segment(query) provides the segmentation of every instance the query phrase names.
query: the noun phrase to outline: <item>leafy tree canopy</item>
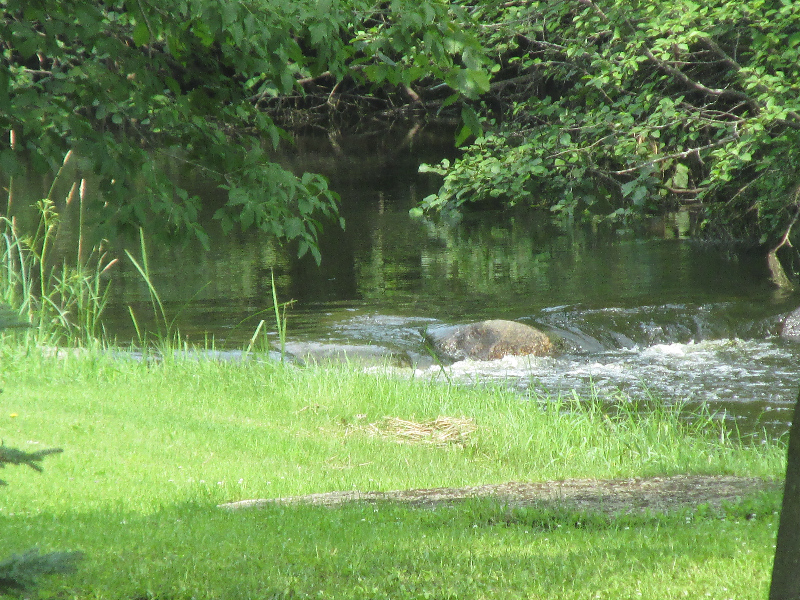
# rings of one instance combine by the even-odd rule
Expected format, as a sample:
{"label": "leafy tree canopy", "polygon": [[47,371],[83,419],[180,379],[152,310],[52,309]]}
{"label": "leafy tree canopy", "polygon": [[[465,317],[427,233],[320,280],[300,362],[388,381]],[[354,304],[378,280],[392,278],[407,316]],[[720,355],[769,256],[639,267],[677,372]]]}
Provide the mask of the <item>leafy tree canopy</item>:
{"label": "leafy tree canopy", "polygon": [[12,134],[0,143],[0,171],[11,177],[22,175],[26,163],[40,172],[55,172],[70,150],[81,171],[94,177],[101,193],[91,213],[105,229],[160,223],[168,230],[190,230],[207,244],[207,237],[199,223],[201,201],[169,177],[167,165],[180,161],[194,166],[223,190],[227,199],[215,215],[225,229],[254,226],[285,240],[298,240],[300,255],[310,250],[319,262],[316,237],[323,218],[337,217],[337,197],[322,177],[313,174],[293,175],[270,160],[270,153],[286,135],[258,105],[262,100],[301,90],[300,82],[324,73],[338,81],[348,76],[366,85],[408,86],[423,78],[438,78],[455,93],[475,97],[489,88],[480,46],[462,24],[468,15],[442,0],[395,0],[377,5],[363,0],[127,0],[7,0],[0,2],[0,128]]}
{"label": "leafy tree canopy", "polygon": [[0,91],[0,125],[14,135],[0,142],[0,172],[20,176],[26,163],[41,172],[56,170],[70,150],[82,173],[91,174],[101,193],[88,213],[102,225],[100,231],[157,223],[170,231],[187,229],[206,241],[200,222],[201,201],[170,177],[169,165],[187,163],[218,185],[225,199],[215,215],[225,229],[255,227],[283,239],[296,240],[301,254],[310,250],[319,261],[315,237],[324,219],[337,217],[337,196],[317,174],[292,175],[270,159],[272,151],[286,135],[272,119],[276,104],[305,94],[310,82],[323,82],[333,97],[345,80],[367,94],[397,87],[424,104],[432,90],[445,90],[435,101],[445,107],[463,99],[461,143],[475,134],[460,160],[428,167],[446,177],[440,191],[423,202],[425,211],[456,210],[469,203],[488,202],[545,206],[564,216],[619,219],[663,209],[691,208],[707,230],[778,246],[800,213],[800,5],[790,0],[615,2],[611,0],[483,1],[463,6],[443,0],[394,0],[378,3],[361,0],[222,0],[100,1],[2,0]]}
{"label": "leafy tree canopy", "polygon": [[459,160],[422,168],[445,176],[440,192],[425,199],[423,206],[426,211],[456,210],[474,201],[545,206],[571,218],[622,218],[655,210],[691,208],[712,235],[730,235],[773,245],[791,228],[800,210],[800,4],[793,0],[710,1],[516,0],[500,3],[480,2],[472,13],[481,42],[493,52],[500,67],[490,92],[504,103],[504,111],[486,111],[483,123],[472,127],[476,136]]}

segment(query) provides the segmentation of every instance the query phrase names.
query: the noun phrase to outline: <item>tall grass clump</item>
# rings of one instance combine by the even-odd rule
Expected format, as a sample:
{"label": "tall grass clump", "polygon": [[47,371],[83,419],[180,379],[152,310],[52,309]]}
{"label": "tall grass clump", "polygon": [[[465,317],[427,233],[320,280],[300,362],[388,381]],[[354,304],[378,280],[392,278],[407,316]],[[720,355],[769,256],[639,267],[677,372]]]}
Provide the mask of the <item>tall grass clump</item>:
{"label": "tall grass clump", "polygon": [[[639,476],[692,473],[703,474],[733,473],[756,470],[763,476],[771,477],[778,473],[781,455],[775,444],[770,448],[757,448],[747,445],[729,431],[724,421],[705,407],[690,408],[683,402],[669,402],[646,392],[640,399],[621,394],[608,398],[592,388],[588,399],[575,393],[551,397],[534,395],[529,399],[543,418],[552,424],[533,435],[522,430],[516,434],[528,437],[521,446],[526,456],[533,458],[538,468],[550,469],[574,476],[588,477],[601,470],[610,477],[629,477],[632,470]],[[763,449],[771,458],[771,466],[759,469],[759,457]],[[510,428],[526,427],[522,419],[509,422]]]}
{"label": "tall grass clump", "polygon": [[54,191],[73,155],[69,152],[46,197],[35,204],[40,220],[33,234],[21,232],[16,218],[10,215],[12,199],[9,191],[7,215],[0,217],[0,300],[17,310],[20,316],[30,321],[35,342],[42,345],[80,345],[95,342],[104,336],[100,319],[108,299],[108,283],[103,276],[116,263],[99,246],[87,251],[83,226],[84,207],[86,200],[86,181],[74,182],[65,201],[67,205],[73,204],[77,195],[79,206],[79,222],[75,254],[70,256],[56,249],[56,239],[62,224],[53,199]]}
{"label": "tall grass clump", "polygon": [[[284,362],[286,358],[287,323],[288,319],[287,315],[288,309],[296,302],[292,299],[281,303],[278,298],[277,289],[275,281],[274,271],[271,271],[271,289],[272,307],[254,314],[239,322],[236,327],[240,326],[254,318],[258,318],[265,313],[271,312],[276,332],[280,362]],[[253,351],[258,351],[264,353],[270,353],[269,337],[264,328],[268,320],[261,318],[244,351],[244,356],[249,357]],[[256,343],[260,339],[260,344]]]}
{"label": "tall grass clump", "polygon": [[274,315],[277,333],[279,340],[280,354],[282,362],[285,358],[285,350],[287,326],[287,318],[286,314],[287,310],[294,302],[290,301],[279,304],[275,282],[274,271],[271,271],[271,287]]}
{"label": "tall grass clump", "polygon": [[[147,287],[151,306],[155,319],[155,328],[153,340],[149,337],[149,332],[141,326],[132,308],[128,308],[137,336],[140,347],[146,351],[152,342],[163,350],[170,348],[170,344],[179,347],[179,336],[175,328],[175,322],[178,316],[169,319],[160,296],[153,282],[149,265],[148,255],[144,233],[140,228],[139,233],[141,259],[137,260],[129,251],[125,250],[126,255],[137,271]],[[162,352],[162,354],[168,355],[172,352]]]}

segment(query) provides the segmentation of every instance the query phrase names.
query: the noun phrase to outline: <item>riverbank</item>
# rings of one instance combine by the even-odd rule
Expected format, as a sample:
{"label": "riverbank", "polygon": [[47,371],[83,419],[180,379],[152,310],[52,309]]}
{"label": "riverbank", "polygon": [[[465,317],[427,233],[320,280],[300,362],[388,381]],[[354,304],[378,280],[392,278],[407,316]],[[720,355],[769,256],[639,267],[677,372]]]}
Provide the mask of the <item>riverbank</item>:
{"label": "riverbank", "polygon": [[670,597],[759,598],[766,595],[780,492],[771,488],[737,502],[614,516],[553,504],[514,508],[487,497],[430,507],[357,502],[335,507],[277,504],[257,510],[223,511],[220,503],[331,492],[377,493],[424,488],[450,488],[580,479],[604,480],[681,475],[754,477],[772,481],[783,476],[783,448],[776,444],[745,445],[729,437],[709,415],[686,415],[655,398],[601,398],[590,404],[535,395],[524,397],[495,386],[463,387],[344,369],[301,368],[273,363],[172,360],[156,363],[117,360],[98,354],[47,357],[36,351],[0,346],[0,432],[6,444],[30,451],[61,446],[65,453],[45,459],[43,474],[7,468],[2,477],[10,484],[0,506],[0,557],[31,548],[80,550],[88,555],[77,574],[50,579],[41,588],[45,597],[66,592],[74,598],[184,598],[304,597],[357,598]]}

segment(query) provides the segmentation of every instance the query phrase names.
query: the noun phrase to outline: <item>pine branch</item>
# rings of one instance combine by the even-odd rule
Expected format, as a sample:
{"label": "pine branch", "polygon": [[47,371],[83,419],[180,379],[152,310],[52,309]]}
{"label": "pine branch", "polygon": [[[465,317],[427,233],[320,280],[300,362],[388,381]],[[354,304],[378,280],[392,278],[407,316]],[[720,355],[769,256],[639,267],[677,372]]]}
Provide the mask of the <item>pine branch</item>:
{"label": "pine branch", "polygon": [[37,578],[42,575],[70,573],[76,571],[76,563],[84,558],[84,554],[80,552],[54,552],[40,555],[35,548],[24,553],[13,555],[0,563],[0,594],[6,594],[19,595],[30,590],[35,586]]}
{"label": "pine branch", "polygon": [[[31,453],[8,447],[0,443],[0,468],[4,467],[6,463],[10,464],[27,465],[39,472],[44,471],[37,463],[41,461],[45,456],[63,452],[63,449],[59,448],[46,449]],[[0,485],[7,485],[6,481],[0,480]]]}

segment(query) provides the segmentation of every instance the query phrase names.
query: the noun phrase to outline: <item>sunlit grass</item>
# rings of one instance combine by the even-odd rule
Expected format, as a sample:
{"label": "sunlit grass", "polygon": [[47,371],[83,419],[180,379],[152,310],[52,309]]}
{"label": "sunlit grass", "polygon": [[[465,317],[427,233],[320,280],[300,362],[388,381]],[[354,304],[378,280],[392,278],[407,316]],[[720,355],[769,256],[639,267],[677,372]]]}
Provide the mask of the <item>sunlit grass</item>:
{"label": "sunlit grass", "polygon": [[[464,388],[345,370],[304,369],[272,363],[229,363],[204,360],[171,360],[148,363],[110,358],[101,354],[57,359],[6,352],[1,369],[5,391],[0,400],[6,416],[3,436],[20,444],[63,446],[67,452],[52,463],[49,478],[26,477],[16,485],[13,497],[23,502],[52,487],[54,477],[62,471],[78,483],[65,483],[57,501],[70,508],[78,497],[100,506],[112,502],[139,509],[169,502],[194,501],[199,495],[221,502],[256,496],[292,495],[337,490],[384,490],[432,486],[461,486],[519,480],[542,480],[578,477],[613,478],[661,474],[730,473],[772,477],[781,475],[782,452],[779,448],[746,446],[726,438],[720,443],[719,426],[709,419],[702,427],[685,423],[676,410],[625,411],[611,417],[597,406],[570,401],[522,398],[501,388]],[[473,419],[476,429],[463,443],[440,446],[405,444],[389,436],[376,436],[368,425],[381,423],[388,416],[423,422],[441,415]]]}
{"label": "sunlit grass", "polygon": [[[169,358],[147,362],[116,358],[98,351],[64,352],[57,359],[34,348],[0,344],[0,435],[7,444],[29,450],[63,446],[64,454],[46,458],[44,475],[17,468],[3,470],[8,484],[0,501],[0,557],[31,548],[80,550],[89,555],[77,574],[49,579],[41,591],[79,598],[595,598],[758,598],[765,597],[779,499],[775,493],[724,512],[614,518],[528,509],[511,511],[492,502],[477,501],[431,510],[382,504],[339,507],[277,506],[255,511],[226,512],[215,507],[220,502],[346,490],[372,491],[573,478],[610,478],[691,473],[781,477],[784,451],[779,445],[751,447],[724,436],[718,423],[702,414],[690,419],[648,398],[648,408],[604,410],[605,398],[588,404],[567,399],[525,398],[501,388],[460,387],[341,369],[300,368],[275,362],[223,362]],[[468,419],[476,429],[454,443],[416,444],[374,432],[389,416],[422,423],[440,416]]]}

